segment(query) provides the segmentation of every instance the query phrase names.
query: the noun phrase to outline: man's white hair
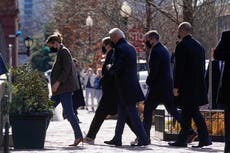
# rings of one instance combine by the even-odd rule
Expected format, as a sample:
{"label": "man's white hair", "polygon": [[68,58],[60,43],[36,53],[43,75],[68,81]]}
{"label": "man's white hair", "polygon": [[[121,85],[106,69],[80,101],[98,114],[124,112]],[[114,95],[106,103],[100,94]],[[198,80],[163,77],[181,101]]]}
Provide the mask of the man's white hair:
{"label": "man's white hair", "polygon": [[120,38],[125,38],[125,35],[123,31],[118,28],[114,28],[109,31],[109,35],[115,35],[119,37]]}

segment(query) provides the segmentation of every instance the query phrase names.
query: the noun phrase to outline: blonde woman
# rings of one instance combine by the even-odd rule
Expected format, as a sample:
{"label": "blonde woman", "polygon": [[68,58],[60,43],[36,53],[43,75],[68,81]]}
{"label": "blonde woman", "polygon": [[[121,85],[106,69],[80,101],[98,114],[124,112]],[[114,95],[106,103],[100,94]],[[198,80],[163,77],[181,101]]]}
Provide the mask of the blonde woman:
{"label": "blonde woman", "polygon": [[83,140],[82,137],[82,133],[80,128],[76,117],[73,110],[72,103],[72,94],[75,90],[79,89],[76,82],[77,80],[76,75],[76,71],[72,61],[72,57],[69,50],[62,44],[62,38],[60,34],[59,33],[55,33],[47,38],[46,43],[50,49],[57,52],[57,56],[54,64],[52,68],[51,77],[52,97],[51,99],[55,101],[54,106],[55,108],[61,102],[62,106],[67,118],[71,125],[74,131],[75,140],[73,144],[69,145],[72,146],[77,146]]}

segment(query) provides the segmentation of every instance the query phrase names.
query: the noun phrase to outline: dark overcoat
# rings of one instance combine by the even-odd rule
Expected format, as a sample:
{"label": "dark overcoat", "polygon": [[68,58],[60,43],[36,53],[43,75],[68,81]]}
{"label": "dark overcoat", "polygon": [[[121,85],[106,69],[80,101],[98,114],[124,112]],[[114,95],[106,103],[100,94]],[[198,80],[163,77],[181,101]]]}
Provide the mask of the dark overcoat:
{"label": "dark overcoat", "polygon": [[106,56],[105,61],[102,68],[102,77],[100,81],[102,87],[102,91],[103,93],[101,99],[99,103],[99,107],[103,107],[110,115],[113,115],[117,113],[117,102],[118,100],[115,95],[114,78],[114,76],[110,75],[110,74],[107,68],[106,69],[106,65],[111,64],[112,64],[113,50],[113,49],[109,51]]}
{"label": "dark overcoat", "polygon": [[171,72],[170,62],[170,58],[169,53],[166,47],[164,46],[159,42],[152,48],[149,59],[149,74],[147,78],[146,82],[149,87],[149,90],[147,95],[146,100],[152,102],[156,102],[167,103],[172,102],[173,96],[173,91],[172,93],[173,86],[173,82]]}
{"label": "dark overcoat", "polygon": [[177,44],[175,52],[175,57],[174,88],[178,88],[179,90],[179,101],[181,106],[187,107],[196,106],[194,107],[201,106],[208,103],[207,96],[205,81],[204,77],[205,73],[205,51],[204,49],[199,42],[195,40],[189,35],[185,37]]}
{"label": "dark overcoat", "polygon": [[229,94],[230,86],[230,31],[226,31],[222,33],[222,36],[220,41],[214,52],[214,57],[215,59],[225,61],[223,76],[222,81],[222,98],[223,96],[222,102],[228,106],[230,107],[230,92]]}
{"label": "dark overcoat", "polygon": [[117,96],[120,98],[119,102],[123,104],[134,104],[136,103],[144,100],[144,96],[139,83],[137,75],[137,64],[136,51],[134,47],[123,38],[116,43],[115,48],[114,57],[114,61],[110,69],[109,70],[110,74],[115,76],[115,89],[117,92]]}

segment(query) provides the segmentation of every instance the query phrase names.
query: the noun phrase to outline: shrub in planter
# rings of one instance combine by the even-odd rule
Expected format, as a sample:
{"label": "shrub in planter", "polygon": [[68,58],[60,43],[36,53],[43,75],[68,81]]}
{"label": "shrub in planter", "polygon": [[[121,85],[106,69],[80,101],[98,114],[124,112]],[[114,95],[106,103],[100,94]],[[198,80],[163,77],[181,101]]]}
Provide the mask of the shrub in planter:
{"label": "shrub in planter", "polygon": [[51,110],[53,102],[49,99],[48,85],[42,73],[36,70],[31,69],[29,65],[24,65],[13,69],[12,85],[13,83],[13,93],[12,102],[10,106],[10,113],[15,114],[19,114],[39,112],[52,112]]}
{"label": "shrub in planter", "polygon": [[12,70],[13,75],[12,80],[12,101],[10,104],[10,122],[12,127],[12,131],[14,146],[14,148],[19,149],[43,148],[44,146],[46,132],[50,119],[52,116],[52,108],[53,102],[49,99],[48,86],[46,81],[42,73],[36,70],[31,69],[29,65],[23,65]]}

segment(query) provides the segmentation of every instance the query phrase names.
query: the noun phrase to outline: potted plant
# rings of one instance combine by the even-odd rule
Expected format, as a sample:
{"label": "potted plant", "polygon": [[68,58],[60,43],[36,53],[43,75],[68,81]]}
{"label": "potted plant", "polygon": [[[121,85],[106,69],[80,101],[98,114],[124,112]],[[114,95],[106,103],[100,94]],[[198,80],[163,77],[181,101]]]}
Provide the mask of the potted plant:
{"label": "potted plant", "polygon": [[52,108],[53,102],[49,98],[48,85],[42,73],[36,70],[31,69],[30,65],[24,65],[16,68],[12,70],[12,102],[8,105],[10,105],[10,123],[12,127],[12,134],[14,146],[15,149],[25,149],[44,148],[44,144],[45,140],[46,130],[49,124],[49,122],[52,116]]}

